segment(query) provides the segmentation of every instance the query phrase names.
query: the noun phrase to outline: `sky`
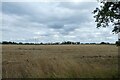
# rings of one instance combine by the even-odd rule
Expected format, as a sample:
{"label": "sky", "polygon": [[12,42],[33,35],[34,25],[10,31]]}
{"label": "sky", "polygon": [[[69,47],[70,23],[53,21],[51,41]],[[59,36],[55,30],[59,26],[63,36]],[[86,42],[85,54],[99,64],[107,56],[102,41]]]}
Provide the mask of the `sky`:
{"label": "sky", "polygon": [[118,35],[112,33],[113,26],[112,28],[112,26],[105,28],[96,28],[96,25],[94,17],[93,19],[94,14],[92,12],[95,8],[99,6],[98,3],[99,2],[2,2],[2,9],[0,12],[1,15],[2,13],[2,28],[1,26],[2,34],[2,41],[7,41],[26,42],[39,42],[37,43],[44,42],[56,42],[71,41],[84,43],[88,43],[88,42],[92,43],[109,42],[113,43],[118,40]]}

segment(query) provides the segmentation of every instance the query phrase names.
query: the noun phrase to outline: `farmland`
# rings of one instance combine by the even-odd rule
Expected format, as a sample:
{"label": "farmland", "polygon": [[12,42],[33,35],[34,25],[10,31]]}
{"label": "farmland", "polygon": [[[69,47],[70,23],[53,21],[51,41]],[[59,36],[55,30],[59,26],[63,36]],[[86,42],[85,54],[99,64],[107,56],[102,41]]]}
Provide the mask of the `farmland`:
{"label": "farmland", "polygon": [[117,77],[118,71],[118,47],[117,47],[114,45],[2,45],[2,77],[5,78],[110,78]]}

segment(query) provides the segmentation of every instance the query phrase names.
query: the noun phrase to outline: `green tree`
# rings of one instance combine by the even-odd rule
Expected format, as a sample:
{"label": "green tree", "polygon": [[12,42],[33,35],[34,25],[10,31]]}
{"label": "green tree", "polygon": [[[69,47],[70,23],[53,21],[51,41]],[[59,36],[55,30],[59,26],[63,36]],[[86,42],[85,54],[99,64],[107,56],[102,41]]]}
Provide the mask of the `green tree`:
{"label": "green tree", "polygon": [[97,28],[102,27],[106,27],[110,25],[111,23],[114,27],[112,31],[112,32],[119,33],[120,31],[120,0],[112,0],[112,2],[108,2],[107,0],[104,0],[99,3],[101,4],[99,8],[96,8],[93,12],[95,15],[94,14],[95,22],[97,22]]}

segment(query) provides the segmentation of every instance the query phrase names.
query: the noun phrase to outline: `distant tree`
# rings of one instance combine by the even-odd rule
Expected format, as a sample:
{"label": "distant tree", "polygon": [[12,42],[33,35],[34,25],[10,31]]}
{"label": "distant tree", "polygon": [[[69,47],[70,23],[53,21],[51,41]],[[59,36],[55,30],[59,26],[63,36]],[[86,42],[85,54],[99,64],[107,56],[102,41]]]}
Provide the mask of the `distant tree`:
{"label": "distant tree", "polygon": [[4,41],[3,40],[2,44],[12,44],[12,42],[8,41],[10,42]]}
{"label": "distant tree", "polygon": [[61,43],[57,42],[55,43],[53,44],[55,45],[59,45]]}
{"label": "distant tree", "polygon": [[25,45],[29,45],[29,43],[25,43]]}
{"label": "distant tree", "polygon": [[21,42],[17,43],[20,44],[24,44]]}
{"label": "distant tree", "polygon": [[92,44],[97,44],[95,43],[89,43]]}
{"label": "distant tree", "polygon": [[83,43],[87,45],[91,43]]}
{"label": "distant tree", "polygon": [[12,41],[6,42],[8,41],[3,41],[2,44],[17,44],[14,42],[10,42]]}
{"label": "distant tree", "polygon": [[12,44],[14,43],[9,41],[8,44]]}
{"label": "distant tree", "polygon": [[94,18],[96,19],[95,22],[97,22],[97,28],[102,27],[106,27],[110,25],[108,24],[112,23],[114,26],[114,30],[113,28],[112,32],[119,33],[120,31],[120,1],[116,0],[112,0],[112,2],[106,2],[109,0],[102,0],[101,3],[101,4],[100,8],[96,8],[93,12],[95,14]]}
{"label": "distant tree", "polygon": [[120,46],[120,38],[117,42],[116,40],[116,45],[119,46]]}
{"label": "distant tree", "polygon": [[108,41],[106,44],[110,44]]}
{"label": "distant tree", "polygon": [[13,44],[17,44],[19,43],[13,42],[11,43]]}
{"label": "distant tree", "polygon": [[42,41],[40,44],[41,45],[43,45]]}
{"label": "distant tree", "polygon": [[3,41],[2,44],[8,44],[8,42],[7,41]]}
{"label": "distant tree", "polygon": [[80,44],[80,42],[76,42],[76,44]]}
{"label": "distant tree", "polygon": [[100,44],[107,44],[105,42],[101,42]]}
{"label": "distant tree", "polygon": [[74,44],[74,42],[68,41],[67,40],[66,44]]}

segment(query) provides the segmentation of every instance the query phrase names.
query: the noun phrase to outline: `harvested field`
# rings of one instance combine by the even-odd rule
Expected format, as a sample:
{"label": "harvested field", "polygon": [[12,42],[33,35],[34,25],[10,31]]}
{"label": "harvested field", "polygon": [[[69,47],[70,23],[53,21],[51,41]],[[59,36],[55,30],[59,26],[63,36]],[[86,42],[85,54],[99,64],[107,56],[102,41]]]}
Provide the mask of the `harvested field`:
{"label": "harvested field", "polygon": [[2,53],[2,74],[3,78],[112,78],[117,77],[118,71],[118,47],[117,47],[114,45],[3,45],[2,48],[3,52]]}

